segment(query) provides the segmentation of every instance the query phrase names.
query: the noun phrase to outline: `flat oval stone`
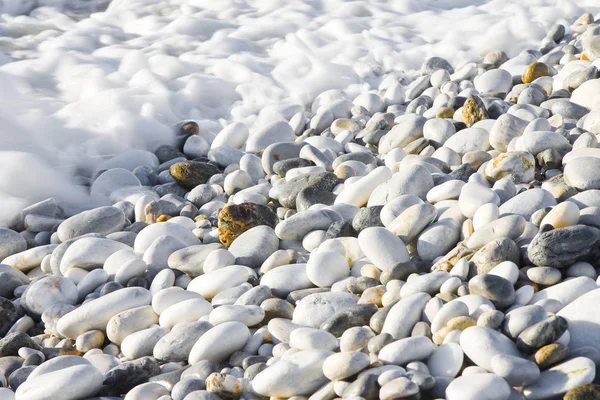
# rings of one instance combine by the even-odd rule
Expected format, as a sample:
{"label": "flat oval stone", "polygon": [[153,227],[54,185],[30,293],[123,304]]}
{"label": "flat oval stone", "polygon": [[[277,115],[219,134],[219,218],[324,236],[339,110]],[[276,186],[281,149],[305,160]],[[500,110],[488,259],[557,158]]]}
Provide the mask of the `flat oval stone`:
{"label": "flat oval stone", "polygon": [[514,342],[502,334],[492,329],[475,326],[464,329],[460,337],[460,345],[465,355],[471,359],[476,365],[491,371],[491,359],[498,354],[502,354],[520,357],[520,354]]}
{"label": "flat oval stone", "polygon": [[0,260],[3,260],[14,254],[16,254],[25,251],[27,248],[27,242],[21,235],[14,231],[10,229],[4,228],[0,228],[0,243],[2,243],[0,246]]}
{"label": "flat oval stone", "polygon": [[410,362],[415,361],[424,360],[430,357],[435,348],[435,346],[429,338],[423,336],[400,339],[385,346],[379,351],[379,359],[385,363],[395,364],[396,365],[404,365]]}
{"label": "flat oval stone", "polygon": [[323,373],[323,365],[325,361],[332,353],[325,350],[306,350],[291,354],[290,356],[285,356],[262,371],[255,377],[251,384],[254,391],[259,394],[265,396],[272,396],[288,398],[294,396],[308,396],[315,392],[329,381]]}
{"label": "flat oval stone", "polygon": [[479,400],[484,398],[491,400],[509,400],[511,393],[510,387],[505,380],[498,376],[493,374],[484,373],[482,374],[474,374],[460,377],[452,381],[446,390],[446,400]]}
{"label": "flat oval stone", "polygon": [[216,363],[224,361],[234,352],[243,348],[250,338],[250,332],[244,324],[236,321],[222,323],[212,328],[200,337],[196,342],[192,348],[189,357],[189,364],[196,364],[203,360],[210,360]]}
{"label": "flat oval stone", "polygon": [[514,309],[506,314],[503,324],[502,331],[510,338],[516,339],[525,329],[542,321],[547,317],[546,311],[540,305],[528,305]]}
{"label": "flat oval stone", "polygon": [[70,239],[81,236],[88,233],[99,233],[105,235],[122,230],[126,222],[126,218],[122,211],[114,207],[101,207],[79,213],[67,219],[59,225],[57,232],[60,240],[64,242]]}
{"label": "flat oval stone", "polygon": [[332,210],[324,209],[319,210],[309,210],[295,214],[279,223],[275,229],[275,232],[280,239],[296,240],[300,240],[308,233],[315,230],[327,230],[332,223],[343,220],[343,217],[338,213]]}
{"label": "flat oval stone", "polygon": [[457,343],[445,343],[435,349],[427,362],[427,366],[430,372],[433,377],[444,377],[453,378],[457,376],[463,364],[464,356],[462,349]]}
{"label": "flat oval stone", "polygon": [[564,167],[564,178],[566,183],[580,190],[596,189],[600,189],[600,174],[598,174],[597,170],[600,166],[600,158],[596,157],[579,157],[572,160]]}
{"label": "flat oval stone", "polygon": [[340,292],[325,292],[312,294],[304,298],[297,303],[293,316],[293,322],[302,325],[317,328],[326,320],[338,311],[348,308],[354,305],[358,302],[358,297],[350,293]]}
{"label": "flat oval stone", "polygon": [[152,299],[150,292],[146,289],[138,287],[132,287],[119,290],[98,298],[87,303],[61,317],[58,321],[56,327],[57,331],[63,336],[67,338],[75,339],[81,334],[93,329],[105,330],[109,320],[115,315],[126,310],[150,304]]}
{"label": "flat oval stone", "polygon": [[301,263],[295,264],[283,265],[272,269],[267,272],[261,277],[260,284],[269,287],[274,295],[279,297],[284,298],[292,292],[296,290],[306,289],[314,287],[306,272],[307,264]]}
{"label": "flat oval stone", "polygon": [[387,229],[380,227],[372,227],[363,230],[358,237],[358,243],[361,249],[371,262],[377,266],[380,270],[389,270],[394,264],[409,261],[408,252],[403,242],[395,235]]}
{"label": "flat oval stone", "polygon": [[420,320],[424,307],[431,298],[427,293],[416,293],[403,298],[390,309],[385,320],[381,333],[385,333],[389,334],[396,339],[400,339],[408,337],[415,325]]}
{"label": "flat oval stone", "polygon": [[[179,324],[171,332],[167,332],[156,341],[152,351],[152,355],[159,360],[166,362],[178,362],[187,360],[194,345],[200,337],[213,327],[208,321],[196,321]],[[157,328],[160,329],[167,329],[165,328]]]}
{"label": "flat oval stone", "polygon": [[29,286],[24,299],[29,310],[39,315],[55,303],[61,303],[75,305],[78,299],[78,293],[77,288],[72,281],[64,277],[52,276],[48,276],[36,281]]}
{"label": "flat oval stone", "polygon": [[152,224],[144,228],[137,236],[134,245],[134,250],[138,253],[144,253],[157,237],[161,236],[171,236],[187,246],[191,246],[200,244],[199,239],[188,229],[182,225],[166,222],[164,223],[160,223]]}
{"label": "flat oval stone", "polygon": [[483,274],[476,276],[469,281],[469,292],[472,294],[477,294],[489,299],[497,308],[503,309],[513,304],[515,300],[515,291],[513,285],[507,280],[499,276],[488,274]]}
{"label": "flat oval stone", "polygon": [[338,347],[337,339],[331,334],[318,329],[312,328],[299,327],[291,331],[289,338],[289,345],[294,348],[302,350],[322,349],[332,351]]}
{"label": "flat oval stone", "polygon": [[248,270],[242,266],[232,265],[212,271],[194,278],[189,284],[187,290],[201,294],[205,299],[211,299],[222,291],[239,285],[247,281],[249,276]]}
{"label": "flat oval stone", "polygon": [[96,394],[101,388],[103,381],[102,373],[97,369],[90,365],[75,365],[32,377],[19,386],[16,392],[16,398],[27,400],[28,399],[54,398],[69,399],[87,398]]}
{"label": "flat oval stone", "polygon": [[600,297],[600,289],[594,289],[582,295],[560,310],[557,315],[567,320],[568,324],[568,328],[571,338],[569,344],[569,348],[574,349],[590,346],[600,350],[600,318],[599,314],[595,308]]}
{"label": "flat oval stone", "polygon": [[159,327],[151,327],[133,333],[127,336],[122,342],[120,347],[123,354],[130,359],[136,359],[145,356],[149,356],[153,354],[153,349],[158,341],[169,332],[167,328]]}
{"label": "flat oval stone", "polygon": [[417,240],[417,251],[420,258],[424,261],[432,261],[437,258],[444,255],[455,247],[460,238],[460,230],[461,226],[455,219],[448,218],[437,221],[424,230],[419,236]]}
{"label": "flat oval stone", "polygon": [[499,207],[500,215],[501,216],[512,214],[521,215],[527,220],[529,220],[535,211],[545,207],[552,207],[556,205],[556,201],[550,192],[540,188],[535,188],[524,191],[507,201]]}
{"label": "flat oval stone", "polygon": [[292,142],[295,140],[296,136],[292,127],[286,121],[274,121],[255,132],[251,133],[246,143],[246,152],[256,153],[266,148],[270,145],[277,143],[288,142]]}
{"label": "flat oval stone", "polygon": [[523,394],[527,400],[535,400],[546,399],[561,395],[578,386],[591,383],[594,379],[596,371],[594,362],[588,358],[584,357],[577,357],[557,365],[547,370],[542,372],[536,382],[523,388]]}
{"label": "flat oval stone", "polygon": [[491,364],[492,372],[503,378],[512,386],[525,386],[534,383],[539,378],[540,370],[536,364],[528,360],[518,357],[503,354],[499,354],[492,357]]}
{"label": "flat oval stone", "polygon": [[269,226],[262,225],[250,229],[239,236],[231,243],[229,250],[236,258],[236,263],[254,268],[260,267],[267,258],[279,248],[279,239],[272,228]]}

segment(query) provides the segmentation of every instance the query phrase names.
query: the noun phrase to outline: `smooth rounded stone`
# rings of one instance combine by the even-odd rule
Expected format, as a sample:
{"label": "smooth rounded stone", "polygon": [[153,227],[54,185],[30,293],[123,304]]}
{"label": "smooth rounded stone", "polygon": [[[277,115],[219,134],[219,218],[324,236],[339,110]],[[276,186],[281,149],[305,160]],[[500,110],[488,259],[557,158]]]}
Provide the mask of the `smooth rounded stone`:
{"label": "smooth rounded stone", "polygon": [[457,302],[450,302],[443,305],[442,308],[437,311],[431,322],[431,332],[434,333],[438,332],[441,329],[453,318],[461,316],[469,316],[469,310],[465,303]]}
{"label": "smooth rounded stone", "polygon": [[463,364],[464,356],[462,349],[457,343],[446,343],[434,349],[434,350],[427,362],[427,366],[430,372],[432,377],[444,377],[453,378],[457,376]]}
{"label": "smooth rounded stone", "polygon": [[88,233],[98,233],[106,235],[111,233],[120,231],[125,226],[126,218],[122,211],[114,207],[108,206],[106,207],[101,207],[79,213],[74,216],[67,219],[59,225],[57,230],[59,238],[62,242],[81,236]]}
{"label": "smooth rounded stone", "polygon": [[60,318],[56,325],[56,329],[61,336],[75,340],[80,334],[94,329],[105,330],[110,319],[121,312],[134,308],[149,305],[152,299],[150,292],[147,289],[135,287],[121,289],[91,301],[68,313]]}
{"label": "smooth rounded stone", "polygon": [[437,168],[431,164],[420,162],[416,158],[412,164],[406,158],[402,163],[399,172],[393,175],[390,180],[380,185],[374,190],[369,199],[368,206],[383,205],[399,196],[413,194],[421,199],[425,199],[428,191],[434,187],[433,177],[429,169],[437,170]]}
{"label": "smooth rounded stone", "polygon": [[140,187],[141,183],[137,177],[129,170],[122,168],[112,168],[107,170],[95,179],[91,186],[90,191],[91,196],[95,198],[107,198],[116,190],[127,187]]}
{"label": "smooth rounded stone", "polygon": [[170,332],[168,331],[159,338],[151,350],[151,354],[156,358],[162,361],[169,362],[178,362],[187,360],[193,346],[200,337],[213,327],[208,321],[195,321],[179,324]]}
{"label": "smooth rounded stone", "polygon": [[426,197],[428,202],[432,203],[436,203],[444,200],[457,199],[459,196],[462,189],[466,182],[459,180],[450,180],[434,187],[428,192]]}
{"label": "smooth rounded stone", "polygon": [[24,366],[11,373],[8,379],[8,384],[13,390],[17,390],[20,385],[27,380],[28,377],[31,373],[36,367],[34,366]]}
{"label": "smooth rounded stone", "polygon": [[375,335],[369,328],[362,326],[358,327],[358,326],[346,330],[342,335],[340,339],[340,349],[342,352],[353,351],[359,351],[366,348],[369,342]]}
{"label": "smooth rounded stone", "polygon": [[336,197],[334,204],[348,204],[360,207],[365,206],[370,201],[370,197],[377,187],[392,178],[392,172],[387,166],[380,166],[375,169],[349,186],[345,183],[343,191]]}
{"label": "smooth rounded stone", "polygon": [[426,121],[423,127],[423,137],[431,142],[436,143],[438,146],[442,146],[450,137],[456,133],[456,129],[453,124],[449,121],[444,119],[431,119]]}
{"label": "smooth rounded stone", "polygon": [[260,284],[270,287],[273,294],[279,297],[285,297],[295,290],[305,289],[313,287],[313,284],[308,277],[306,272],[307,264],[299,263],[280,266],[270,270],[261,277]]}
{"label": "smooth rounded stone", "polygon": [[340,292],[325,292],[323,293],[314,293],[304,298],[297,303],[294,312],[292,321],[297,324],[317,328],[329,318],[337,312],[355,305],[358,301],[358,297],[350,293]]}
{"label": "smooth rounded stone", "polygon": [[460,238],[461,226],[457,221],[451,218],[439,220],[428,227],[420,234],[417,240],[417,252],[420,258],[424,261],[432,261],[441,256],[443,256],[455,247]]}
{"label": "smooth rounded stone", "polygon": [[263,323],[264,323],[274,318],[286,318],[291,319],[293,316],[294,306],[286,300],[274,298],[264,300],[260,305],[260,309],[264,310],[264,314]]}
{"label": "smooth rounded stone", "polygon": [[489,133],[485,130],[480,128],[472,127],[459,131],[448,139],[444,144],[444,146],[454,151],[462,156],[466,153],[476,151],[486,151],[490,148]]}
{"label": "smooth rounded stone", "polygon": [[406,195],[402,195],[392,200],[385,204],[381,210],[380,216],[381,220],[385,226],[389,225],[394,219],[411,206],[418,204],[422,204],[423,202],[420,198],[411,194]]}
{"label": "smooth rounded stone", "polygon": [[519,307],[507,313],[504,320],[502,330],[510,339],[515,339],[524,331],[528,328],[542,321],[547,318],[546,312],[540,305],[529,305],[527,306]]}
{"label": "smooth rounded stone", "polygon": [[492,69],[476,77],[474,80],[475,87],[477,91],[483,94],[488,93],[508,93],[511,89],[513,84],[512,81],[512,75],[508,71],[501,69]]}
{"label": "smooth rounded stone", "polygon": [[16,254],[27,250],[27,243],[25,239],[19,234],[11,229],[5,228],[0,228],[0,260],[3,260],[14,254]]}
{"label": "smooth rounded stone", "polygon": [[553,149],[561,151],[570,151],[572,147],[569,142],[564,136],[552,131],[525,131],[522,136],[517,137],[514,141],[510,143],[507,149],[510,151],[525,151],[530,153],[535,156],[544,151],[549,149]]}
{"label": "smooth rounded stone", "polygon": [[600,159],[596,157],[578,157],[568,162],[564,169],[564,178],[566,183],[580,190],[600,189],[600,175],[598,175],[597,170],[600,166]]}
{"label": "smooth rounded stone", "polygon": [[415,264],[410,261],[406,262],[400,263],[395,264],[389,269],[385,271],[381,272],[379,279],[382,284],[386,284],[393,280],[405,280],[410,275],[417,272],[417,268]]}
{"label": "smooth rounded stone", "polygon": [[336,282],[341,280],[349,275],[350,269],[347,261],[345,257],[337,252],[329,251],[325,251],[311,255],[306,266],[306,274],[312,283],[319,287],[330,287]]}
{"label": "smooth rounded stone", "polygon": [[179,323],[195,321],[207,315],[212,312],[213,309],[212,304],[202,298],[192,298],[178,302],[167,308],[162,312],[158,321],[160,326],[164,326],[170,329],[174,326]]}
{"label": "smooth rounded stone", "polygon": [[437,209],[430,204],[425,203],[415,205],[408,208],[388,225],[387,228],[397,236],[405,243],[409,243],[413,240],[434,220],[437,215]]}
{"label": "smooth rounded stone", "polygon": [[300,350],[305,350],[320,349],[332,351],[338,347],[338,340],[331,334],[318,329],[300,327],[291,331],[289,338],[289,345],[293,348]]}
{"label": "smooth rounded stone", "polygon": [[495,355],[500,354],[508,355],[517,357],[521,357],[519,352],[515,343],[499,332],[488,328],[473,326],[464,330],[460,337],[460,345],[465,355],[470,359],[478,366],[491,371],[491,360]]}
{"label": "smooth rounded stone", "polygon": [[326,384],[328,380],[323,373],[323,366],[325,359],[332,354],[330,351],[322,350],[307,350],[294,353],[288,356],[283,357],[256,375],[251,384],[253,391],[263,396],[289,397],[296,396],[306,396],[310,395]]}
{"label": "smooth rounded stone", "polygon": [[255,153],[267,148],[272,144],[286,142],[293,142],[296,138],[293,128],[285,121],[275,121],[250,134],[249,138],[246,142],[246,152]]}
{"label": "smooth rounded stone", "polygon": [[23,299],[27,306],[28,310],[38,315],[40,315],[49,307],[56,303],[61,303],[75,305],[78,299],[78,293],[77,288],[73,282],[67,278],[55,276],[47,276],[32,283],[29,287]]}
{"label": "smooth rounded stone", "polygon": [[410,397],[419,393],[419,386],[415,383],[406,377],[399,377],[387,383],[382,386],[379,393],[379,399],[390,400],[400,398],[406,398]]}
{"label": "smooth rounded stone", "polygon": [[501,216],[512,214],[521,215],[528,221],[530,219],[534,212],[545,207],[552,207],[557,205],[556,201],[550,192],[539,188],[533,188],[520,193],[503,204],[499,208]]}
{"label": "smooth rounded stone", "polygon": [[[22,252],[11,255],[1,261],[0,265],[7,265],[24,273],[27,273],[40,266],[44,257],[52,253],[59,246],[55,245],[43,245],[45,246],[40,246],[29,249]],[[23,283],[25,284],[30,283],[26,279]],[[20,275],[14,274],[20,278]],[[4,272],[9,272],[5,270]]]}
{"label": "smooth rounded stone", "polygon": [[149,327],[150,325],[158,323],[158,316],[150,305],[146,305],[130,309],[119,313],[112,317],[108,322],[106,328],[107,337],[114,343],[118,345],[129,335],[136,332]]}
{"label": "smooth rounded stone", "polygon": [[425,360],[429,358],[435,349],[435,346],[429,338],[423,336],[400,339],[385,346],[379,352],[378,356],[381,361],[388,364],[403,365],[413,361]]}
{"label": "smooth rounded stone", "polygon": [[515,303],[515,291],[511,282],[499,276],[490,274],[482,274],[474,277],[469,281],[469,292],[472,294],[477,294],[489,299],[498,309],[504,309]]}
{"label": "smooth rounded stone", "polygon": [[447,400],[479,400],[483,399],[490,400],[509,400],[511,393],[510,387],[505,380],[495,374],[487,373],[464,375],[452,381],[447,387],[445,392]]}
{"label": "smooth rounded stone", "polygon": [[216,270],[212,271],[194,278],[188,285],[187,290],[198,293],[207,299],[211,299],[224,290],[237,286],[247,281],[249,277],[249,272],[245,267],[237,265],[232,265]]}
{"label": "smooth rounded stone", "polygon": [[547,399],[564,394],[578,386],[588,384],[594,380],[596,369],[594,362],[588,358],[584,357],[577,357],[555,366],[545,371],[542,371],[536,382],[528,386],[524,387],[522,393],[526,399],[531,400]]}
{"label": "smooth rounded stone", "polygon": [[593,279],[586,277],[580,277],[571,279],[562,282],[539,291],[535,293],[529,304],[533,304],[541,300],[548,299],[552,299],[557,300],[565,306],[584,294],[597,288],[597,286]]}
{"label": "smooth rounded stone", "polygon": [[403,299],[412,294],[421,293],[427,293],[431,295],[438,293],[443,283],[451,277],[446,271],[433,271],[433,272],[415,277],[402,286],[400,294]]}
{"label": "smooth rounded stone", "polygon": [[95,395],[101,388],[103,381],[102,373],[94,367],[90,365],[76,365],[34,376],[33,378],[30,374],[29,378],[18,387],[15,393],[17,399],[42,399],[59,398],[67,400],[85,398]]}
{"label": "smooth rounded stone", "polygon": [[461,212],[468,218],[472,218],[479,207],[489,203],[499,206],[500,204],[500,200],[497,194],[489,188],[479,184],[469,182],[463,186],[460,195],[458,199]]}
{"label": "smooth rounded stone", "polygon": [[231,321],[220,324],[210,329],[197,340],[191,349],[188,360],[191,365],[196,364],[203,360],[209,360],[218,363],[224,361],[234,352],[243,348],[250,338],[251,334],[246,325],[236,321]]}
{"label": "smooth rounded stone", "polygon": [[223,249],[223,246],[219,243],[208,243],[210,244],[195,245],[189,246],[173,251],[168,257],[167,263],[169,268],[183,272],[193,278],[197,277],[208,271],[203,270],[205,262],[214,251]]}
{"label": "smooth rounded stone", "polygon": [[539,284],[547,286],[553,285],[560,282],[562,275],[559,269],[549,267],[533,267],[528,269],[526,274],[529,279],[533,282]]}
{"label": "smooth rounded stone", "polygon": [[215,326],[224,322],[235,321],[241,322],[249,327],[257,325],[265,318],[265,312],[261,307],[253,305],[248,306],[236,305],[222,305],[211,312],[209,316],[209,322]]}
{"label": "smooth rounded stone", "polygon": [[318,210],[309,210],[295,214],[281,222],[275,227],[275,232],[280,239],[287,240],[301,240],[308,233],[315,230],[327,230],[332,223],[343,220],[343,217],[335,211],[326,209],[320,209]]}
{"label": "smooth rounded stone", "polygon": [[[585,293],[563,308],[556,315],[565,319],[568,323],[568,328],[571,339],[569,343],[569,348],[574,349],[590,346],[600,350],[600,318],[594,307],[600,297],[600,289],[596,289]],[[578,280],[583,278],[574,278]]]}
{"label": "smooth rounded stone", "polygon": [[235,301],[234,305],[260,305],[264,301],[271,297],[271,290],[268,286],[264,285],[258,285],[248,290],[243,292]]}
{"label": "smooth rounded stone", "polygon": [[493,373],[503,378],[512,386],[525,386],[534,383],[538,378],[540,374],[540,370],[534,362],[518,357],[502,354],[498,354],[493,357],[491,361],[491,369]]}
{"label": "smooth rounded stone", "polygon": [[533,359],[539,367],[539,368],[543,370],[560,362],[567,358],[569,354],[569,348],[559,343],[552,343],[554,344],[547,345],[541,348],[535,352]]}
{"label": "smooth rounded stone", "polygon": [[321,190],[312,187],[308,187],[299,191],[295,199],[296,200],[295,207],[297,211],[306,211],[312,206],[316,204],[333,205],[335,201],[336,195],[330,192]]}
{"label": "smooth rounded stone", "polygon": [[123,355],[130,359],[136,359],[145,356],[149,356],[153,354],[153,349],[158,341],[164,336],[169,333],[169,329],[162,327],[151,327],[129,334],[121,343],[121,351]]}
{"label": "smooth rounded stone", "polygon": [[427,303],[432,297],[426,293],[416,293],[403,298],[390,308],[385,319],[381,332],[389,334],[396,339],[400,339],[408,337],[413,329],[416,323],[420,321],[421,315]]}
{"label": "smooth rounded stone", "polygon": [[134,246],[135,253],[144,253],[159,236],[170,236],[184,244],[186,246],[192,246],[201,244],[199,240],[190,230],[183,226],[178,224],[166,222],[167,223],[158,223],[149,225],[140,232],[136,238]]}
{"label": "smooth rounded stone", "polygon": [[74,268],[78,268],[87,270],[91,270],[103,266],[108,257],[117,251],[131,249],[129,246],[109,239],[97,238],[88,237],[90,238],[81,238],[71,245],[66,251],[60,262],[60,271],[64,276],[70,270]]}
{"label": "smooth rounded stone", "polygon": [[592,110],[593,106],[594,96],[599,92],[600,88],[600,79],[590,79],[582,84],[576,89],[573,92],[571,98],[571,102],[587,108]]}
{"label": "smooth rounded stone", "polygon": [[381,227],[371,227],[363,230],[358,237],[358,243],[361,249],[370,261],[383,271],[391,269],[394,264],[409,261],[408,252],[403,242],[395,235],[390,231]]}
{"label": "smooth rounded stone", "polygon": [[196,391],[200,391],[206,389],[206,385],[205,380],[197,379],[183,379],[175,384],[171,392],[171,396],[173,400],[183,400],[189,394]]}
{"label": "smooth rounded stone", "polygon": [[212,176],[220,173],[219,169],[215,166],[206,162],[190,161],[180,161],[172,164],[169,169],[169,173],[173,177],[177,184],[183,188],[190,190],[199,185],[207,183]]}
{"label": "smooth rounded stone", "polygon": [[0,272],[0,296],[3,296],[11,298],[14,296],[14,290],[23,285],[22,281],[16,276],[8,272]]}
{"label": "smooth rounded stone", "polygon": [[357,304],[337,311],[323,322],[320,326],[321,329],[334,335],[337,337],[342,336],[342,334],[352,327],[364,326],[369,324],[373,315],[378,311],[376,304]]}
{"label": "smooth rounded stone", "polygon": [[262,225],[250,229],[239,236],[231,243],[229,250],[236,258],[237,263],[255,268],[261,266],[266,259],[279,248],[279,239],[272,228],[268,226]]}
{"label": "smooth rounded stone", "polygon": [[79,351],[84,353],[90,350],[99,348],[103,345],[105,340],[105,336],[103,332],[99,330],[92,330],[84,333],[78,336],[75,343],[75,348]]}
{"label": "smooth rounded stone", "polygon": [[152,382],[147,382],[136,386],[132,390],[128,392],[124,398],[126,400],[140,400],[144,399],[153,400],[158,400],[162,396],[169,395],[169,390],[162,385],[158,383]]}
{"label": "smooth rounded stone", "polygon": [[577,225],[553,230],[537,234],[528,246],[527,255],[528,259],[535,265],[559,268],[565,268],[573,264],[578,261],[585,261],[595,259],[598,254],[597,244],[600,240],[600,229],[582,225]]}

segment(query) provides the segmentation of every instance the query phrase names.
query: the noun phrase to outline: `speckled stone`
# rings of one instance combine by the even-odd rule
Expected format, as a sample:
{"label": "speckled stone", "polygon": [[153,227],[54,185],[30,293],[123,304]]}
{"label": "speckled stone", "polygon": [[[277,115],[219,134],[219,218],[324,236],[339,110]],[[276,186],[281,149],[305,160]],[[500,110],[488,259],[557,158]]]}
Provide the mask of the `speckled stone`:
{"label": "speckled stone", "polygon": [[179,185],[188,189],[192,189],[201,184],[207,183],[211,176],[220,173],[219,169],[213,165],[208,163],[193,161],[188,161],[184,162],[180,162],[175,164],[170,167],[170,173]]}

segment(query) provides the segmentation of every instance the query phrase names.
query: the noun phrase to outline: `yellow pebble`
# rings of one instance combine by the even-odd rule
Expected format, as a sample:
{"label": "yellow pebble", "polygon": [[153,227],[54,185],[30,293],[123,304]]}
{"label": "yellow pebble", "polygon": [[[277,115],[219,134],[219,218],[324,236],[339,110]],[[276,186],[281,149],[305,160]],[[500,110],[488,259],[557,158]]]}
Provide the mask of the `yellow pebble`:
{"label": "yellow pebble", "polygon": [[164,222],[172,218],[173,217],[164,214],[162,215],[160,215],[156,220],[156,222]]}
{"label": "yellow pebble", "polygon": [[549,76],[549,72],[548,67],[545,63],[535,62],[528,66],[528,67],[525,71],[522,76],[522,83],[530,83],[539,78],[545,76]]}

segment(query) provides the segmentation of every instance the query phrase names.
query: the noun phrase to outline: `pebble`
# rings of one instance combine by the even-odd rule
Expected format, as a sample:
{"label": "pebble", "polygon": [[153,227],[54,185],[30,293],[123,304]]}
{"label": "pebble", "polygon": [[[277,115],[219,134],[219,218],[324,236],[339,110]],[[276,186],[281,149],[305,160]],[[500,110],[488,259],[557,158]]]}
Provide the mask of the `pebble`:
{"label": "pebble", "polygon": [[588,358],[584,357],[577,357],[559,364],[549,369],[542,372],[539,377],[534,383],[523,388],[523,394],[526,398],[535,400],[551,398],[555,396],[564,394],[580,385],[588,384],[592,382],[596,372],[596,368],[594,362]]}
{"label": "pebble", "polygon": [[27,400],[28,399],[53,398],[73,399],[89,397],[95,395],[99,390],[103,383],[103,377],[101,372],[91,365],[76,365],[52,371],[48,371],[42,375],[31,376],[17,388],[15,398]]}
{"label": "pebble", "polygon": [[491,361],[495,355],[504,355],[520,357],[520,354],[515,343],[497,331],[483,327],[473,326],[464,330],[460,337],[460,345],[465,355],[471,359],[476,365],[491,371],[492,366]]}
{"label": "pebble", "polygon": [[232,321],[220,324],[210,329],[197,340],[191,350],[189,356],[189,362],[191,365],[196,364],[203,360],[209,360],[216,363],[224,361],[234,352],[243,348],[250,338],[250,332],[246,326],[240,322]]}
{"label": "pebble", "polygon": [[510,387],[504,379],[496,375],[488,373],[482,373],[465,376],[462,376],[452,381],[446,389],[446,400],[477,400],[485,398],[491,400],[508,400],[511,394]]}

